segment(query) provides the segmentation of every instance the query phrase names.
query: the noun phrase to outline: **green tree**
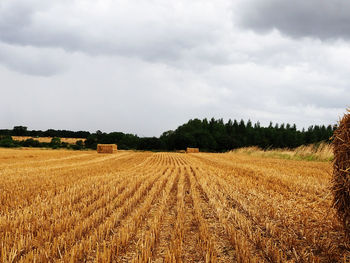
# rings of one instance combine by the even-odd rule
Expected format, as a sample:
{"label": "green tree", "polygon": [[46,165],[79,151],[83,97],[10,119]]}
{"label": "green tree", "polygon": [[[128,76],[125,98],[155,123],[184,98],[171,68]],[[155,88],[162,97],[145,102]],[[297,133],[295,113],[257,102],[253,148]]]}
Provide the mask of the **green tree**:
{"label": "green tree", "polygon": [[57,148],[61,147],[61,139],[57,137],[54,137],[51,139],[50,146],[51,147],[54,149],[58,149]]}
{"label": "green tree", "polygon": [[23,126],[14,126],[13,131],[13,135],[16,136],[23,136],[27,135],[27,127]]}

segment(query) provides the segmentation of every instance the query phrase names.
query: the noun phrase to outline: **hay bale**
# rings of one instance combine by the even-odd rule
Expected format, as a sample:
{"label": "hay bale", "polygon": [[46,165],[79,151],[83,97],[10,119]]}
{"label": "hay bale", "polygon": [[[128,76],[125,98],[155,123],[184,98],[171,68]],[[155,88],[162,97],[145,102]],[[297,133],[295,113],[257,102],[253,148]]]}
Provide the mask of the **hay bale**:
{"label": "hay bale", "polygon": [[100,153],[116,153],[117,151],[117,145],[115,144],[98,144],[97,147],[97,152]]}
{"label": "hay bale", "polygon": [[344,115],[344,116],[339,123],[339,127],[337,129],[334,133],[333,138],[333,150],[334,154],[333,171],[333,184],[332,188],[333,196],[333,206],[336,208],[338,217],[343,223],[345,232],[347,237],[350,237],[350,110],[348,110],[348,113]]}
{"label": "hay bale", "polygon": [[187,147],[186,153],[199,153],[199,148],[193,148]]}

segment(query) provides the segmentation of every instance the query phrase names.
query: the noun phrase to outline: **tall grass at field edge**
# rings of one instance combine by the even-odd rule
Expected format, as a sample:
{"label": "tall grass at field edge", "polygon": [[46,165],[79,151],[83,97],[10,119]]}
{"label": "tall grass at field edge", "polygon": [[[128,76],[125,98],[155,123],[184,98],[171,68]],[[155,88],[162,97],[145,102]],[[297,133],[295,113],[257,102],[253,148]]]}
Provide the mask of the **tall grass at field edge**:
{"label": "tall grass at field edge", "polygon": [[334,157],[332,147],[329,143],[322,142],[317,144],[303,145],[298,147],[294,149],[269,149],[265,150],[255,146],[251,147],[247,147],[241,148],[231,151],[232,153],[247,154],[252,156],[263,157],[284,159],[293,160],[319,161],[323,161],[327,162],[332,161]]}

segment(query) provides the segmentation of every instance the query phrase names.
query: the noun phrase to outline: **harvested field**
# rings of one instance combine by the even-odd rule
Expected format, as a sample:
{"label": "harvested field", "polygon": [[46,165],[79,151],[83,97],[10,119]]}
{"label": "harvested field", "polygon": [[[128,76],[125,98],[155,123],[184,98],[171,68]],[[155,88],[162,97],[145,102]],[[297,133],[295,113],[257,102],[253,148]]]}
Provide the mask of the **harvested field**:
{"label": "harvested field", "polygon": [[112,155],[100,155],[92,151],[85,152],[58,150],[0,149],[0,262],[301,262],[345,262],[350,253],[346,248],[342,226],[335,216],[330,190],[332,166],[330,162],[311,162],[257,157],[238,153],[217,154],[199,153],[194,155],[177,153],[160,153],[121,151]]}
{"label": "harvested field", "polygon": [[[32,139],[36,140],[40,142],[45,142],[50,143],[52,139],[52,137],[37,137],[19,136],[12,136],[12,139],[18,141],[24,141],[28,139]],[[69,143],[70,144],[74,144],[78,141],[80,140],[84,141],[87,139],[81,138],[60,138],[61,140],[61,142]]]}

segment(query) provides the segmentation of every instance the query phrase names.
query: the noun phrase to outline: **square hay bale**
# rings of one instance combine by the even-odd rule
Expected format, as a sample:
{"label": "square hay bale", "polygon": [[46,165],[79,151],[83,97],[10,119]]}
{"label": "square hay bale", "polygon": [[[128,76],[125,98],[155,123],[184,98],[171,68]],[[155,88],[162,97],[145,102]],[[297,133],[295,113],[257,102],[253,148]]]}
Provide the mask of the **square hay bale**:
{"label": "square hay bale", "polygon": [[187,147],[186,153],[199,153],[199,148],[193,148]]}
{"label": "square hay bale", "polygon": [[116,153],[117,151],[117,145],[115,144],[98,144],[97,147],[97,152],[100,153]]}
{"label": "square hay bale", "polygon": [[333,135],[333,149],[334,153],[333,170],[333,184],[332,188],[333,196],[333,206],[336,208],[338,217],[342,221],[347,239],[350,241],[350,173],[350,108],[348,111],[340,121],[336,130]]}

